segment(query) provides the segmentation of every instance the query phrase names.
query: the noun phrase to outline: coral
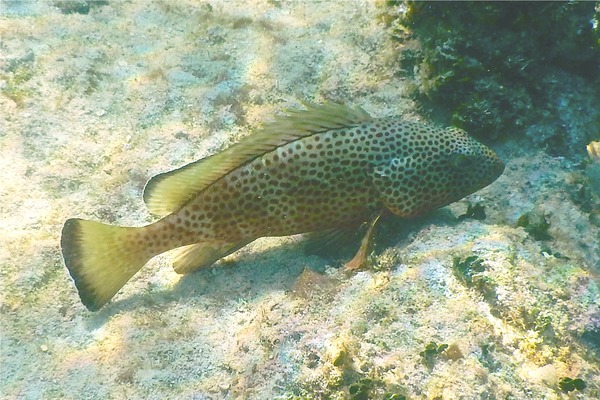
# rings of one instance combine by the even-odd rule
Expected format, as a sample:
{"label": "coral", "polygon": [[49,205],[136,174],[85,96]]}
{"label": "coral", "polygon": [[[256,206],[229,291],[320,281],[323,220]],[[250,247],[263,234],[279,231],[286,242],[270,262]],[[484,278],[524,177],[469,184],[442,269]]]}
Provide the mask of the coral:
{"label": "coral", "polygon": [[[405,48],[399,57],[405,71],[415,80],[420,99],[424,103],[430,117],[444,123],[452,122],[477,136],[489,138],[519,138],[525,136],[536,145],[545,147],[550,153],[581,157],[578,150],[597,135],[595,128],[600,124],[600,111],[596,105],[600,102],[600,78],[597,73],[600,63],[600,10],[594,2],[540,3],[498,3],[410,2],[405,3],[389,2],[383,7],[387,22],[395,27],[396,36]],[[408,44],[416,38],[418,45]]]}

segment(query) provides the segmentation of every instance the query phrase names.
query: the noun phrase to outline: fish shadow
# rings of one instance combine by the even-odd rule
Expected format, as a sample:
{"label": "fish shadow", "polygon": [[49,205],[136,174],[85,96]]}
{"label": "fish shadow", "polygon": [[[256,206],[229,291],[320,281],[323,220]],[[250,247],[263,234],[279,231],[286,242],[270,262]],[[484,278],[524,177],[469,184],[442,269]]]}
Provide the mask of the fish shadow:
{"label": "fish shadow", "polygon": [[[205,298],[213,301],[250,300],[272,292],[292,290],[297,279],[306,268],[322,273],[329,267],[339,268],[352,258],[357,250],[365,231],[364,227],[345,242],[326,250],[312,252],[301,236],[264,250],[248,247],[234,254],[232,260],[220,261],[210,268],[200,270],[182,277],[172,290],[161,294],[177,302],[187,299],[198,299]],[[457,220],[449,211],[439,210],[434,213],[424,217],[408,220],[390,215],[383,220],[374,239],[373,251],[377,254],[404,241],[424,226],[431,224],[441,226],[459,224]]]}
{"label": "fish shadow", "polygon": [[254,248],[242,249],[230,258],[216,263],[213,267],[199,270],[188,275],[183,276],[170,293],[179,300],[190,298],[206,298],[217,301],[238,300],[249,300],[271,292],[287,291],[292,288],[297,277],[307,268],[323,271],[327,263],[324,259],[306,254],[300,241],[294,241],[264,250]]}
{"label": "fish shadow", "polygon": [[298,276],[307,268],[323,272],[328,263],[325,259],[304,253],[301,240],[287,240],[280,245],[262,250],[253,245],[242,249],[211,267],[202,269],[186,275],[182,275],[178,282],[172,287],[159,290],[154,289],[144,290],[126,297],[119,296],[87,319],[87,329],[96,329],[100,327],[113,316],[138,308],[150,309],[154,312],[168,312],[170,307],[187,303],[201,306],[203,302],[210,304],[250,300],[274,292],[291,290]]}
{"label": "fish shadow", "polygon": [[[334,248],[312,252],[307,249],[304,241],[297,237],[266,249],[251,245],[218,262],[212,267],[199,270],[181,277],[174,287],[162,290],[145,290],[125,298],[118,298],[107,305],[88,320],[88,327],[93,329],[101,326],[113,316],[140,307],[166,312],[175,304],[189,303],[195,305],[200,305],[205,301],[211,304],[238,301],[250,301],[270,293],[281,291],[286,292],[292,289],[297,279],[307,267],[322,274],[327,267],[338,268],[351,259],[358,248],[364,228],[346,242]],[[377,254],[390,247],[399,245],[424,226],[432,224],[439,226],[455,225],[460,222],[447,211],[439,210],[427,216],[408,220],[389,215],[379,224],[374,240],[373,250]]]}

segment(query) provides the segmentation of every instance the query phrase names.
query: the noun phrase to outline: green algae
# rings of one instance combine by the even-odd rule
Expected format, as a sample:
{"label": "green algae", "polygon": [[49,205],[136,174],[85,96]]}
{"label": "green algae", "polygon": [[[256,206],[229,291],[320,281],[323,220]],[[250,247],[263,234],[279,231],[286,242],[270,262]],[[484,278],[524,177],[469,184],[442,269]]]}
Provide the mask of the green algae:
{"label": "green algae", "polygon": [[481,273],[485,271],[484,261],[477,256],[473,255],[474,256],[469,256],[464,259],[457,257],[453,258],[453,269],[457,278],[469,287],[472,287],[474,284],[473,277],[477,274]]}
{"label": "green algae", "polygon": [[473,204],[469,203],[467,209],[465,213],[457,217],[458,221],[465,219],[485,220],[486,217],[485,208],[482,203],[477,203]]}
{"label": "green algae", "polygon": [[[591,89],[599,84],[597,72],[600,62],[599,29],[600,11],[594,2],[542,3],[478,2],[409,2],[382,2],[382,18],[392,29],[397,40],[408,48],[401,56],[404,72],[416,81],[416,95],[431,118],[461,127],[479,137],[502,139],[527,136],[530,141],[545,147],[552,154],[564,154],[580,158],[576,150],[597,135],[593,127],[600,123],[600,113],[594,104],[600,103],[599,91]],[[561,101],[576,104],[580,111],[560,112],[557,106]],[[587,95],[594,97],[596,101],[588,102]],[[580,97],[582,89],[586,94]]]}
{"label": "green algae", "polygon": [[552,238],[548,232],[550,225],[545,215],[534,211],[530,211],[520,216],[517,222],[517,225],[524,228],[526,232],[530,234],[534,239],[540,241],[544,241],[552,239]]}
{"label": "green algae", "polygon": [[568,377],[565,377],[561,378],[558,384],[561,390],[566,393],[577,390],[577,391],[581,391],[585,389],[587,387],[586,386],[585,382],[581,379],[577,378],[573,379]]}
{"label": "green algae", "polygon": [[431,370],[434,366],[439,356],[443,354],[447,350],[449,346],[448,344],[442,344],[438,346],[436,342],[430,342],[425,346],[425,350],[422,351],[418,354],[422,357],[424,365]]}
{"label": "green algae", "polygon": [[35,90],[30,87],[27,83],[34,77],[34,67],[33,62],[29,63],[20,63],[7,73],[0,73],[0,80],[4,80],[6,82],[4,86],[0,88],[0,93],[16,103],[19,108],[23,108],[27,99],[31,98],[35,94]]}

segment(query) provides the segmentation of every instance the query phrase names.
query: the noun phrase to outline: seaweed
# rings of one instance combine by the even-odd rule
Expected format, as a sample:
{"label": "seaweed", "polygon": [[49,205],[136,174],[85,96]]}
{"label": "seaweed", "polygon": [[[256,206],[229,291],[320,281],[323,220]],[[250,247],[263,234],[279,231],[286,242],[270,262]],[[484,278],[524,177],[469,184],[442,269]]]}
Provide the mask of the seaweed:
{"label": "seaweed", "polygon": [[371,398],[370,393],[373,386],[373,381],[368,378],[364,378],[349,386],[348,391],[349,389],[350,399],[355,400],[367,400]]}
{"label": "seaweed", "polygon": [[350,384],[348,388],[349,399],[354,400],[368,400],[372,399],[393,400],[406,400],[406,396],[400,393],[401,390],[393,384],[391,388],[382,380],[365,377],[360,379],[354,383]]}
{"label": "seaweed", "polygon": [[457,216],[457,220],[470,219],[483,220],[486,218],[485,207],[480,203],[470,204],[469,202],[466,212],[458,217]]}
{"label": "seaweed", "polygon": [[0,80],[5,80],[5,85],[0,87],[0,93],[2,94],[14,102],[18,108],[23,108],[25,104],[25,100],[35,94],[34,90],[29,87],[28,82],[34,77],[34,67],[33,58],[30,60],[18,60],[12,67],[7,69],[9,73],[3,74],[5,73],[0,74]]}
{"label": "seaweed", "polygon": [[439,355],[441,355],[448,348],[448,344],[442,344],[438,346],[436,342],[433,341],[426,345],[425,350],[418,354],[423,358],[423,362],[427,367],[428,369],[432,369]]}
{"label": "seaweed", "polygon": [[498,285],[492,277],[484,274],[486,267],[483,260],[476,256],[472,255],[467,257],[463,260],[457,256],[453,260],[453,269],[455,277],[467,287],[476,289],[492,307],[490,311],[492,314],[497,316],[498,312],[494,307],[497,303],[497,289]]}
{"label": "seaweed", "polygon": [[580,391],[585,390],[586,386],[585,382],[581,379],[577,378],[573,379],[568,377],[564,377],[559,380],[558,386],[559,385],[560,390],[566,393],[577,390]]}
{"label": "seaweed", "polygon": [[552,239],[548,232],[550,225],[546,218],[543,214],[534,211],[530,211],[520,216],[517,222],[517,225],[524,228],[526,232],[532,236],[535,240],[540,241],[544,241]]}
{"label": "seaweed", "polygon": [[383,3],[384,12],[381,18],[391,29],[391,36],[406,44],[407,50],[400,55],[401,70],[416,82],[414,95],[423,105],[430,118],[444,124],[450,122],[481,138],[496,139],[525,136],[531,141],[546,148],[550,154],[582,157],[575,149],[580,148],[595,136],[594,126],[600,124],[600,113],[595,105],[600,102],[600,92],[594,89],[600,82],[597,72],[600,65],[600,11],[594,2],[424,2],[410,1],[401,5],[396,2]]}
{"label": "seaweed", "polygon": [[406,396],[396,393],[385,393],[383,397],[383,400],[406,400]]}
{"label": "seaweed", "polygon": [[58,0],[53,2],[53,5],[59,9],[63,14],[89,14],[91,9],[107,5],[109,5],[109,2],[105,0]]}
{"label": "seaweed", "polygon": [[495,345],[492,343],[484,343],[481,347],[481,354],[478,358],[480,363],[491,372],[497,372],[501,367],[501,362],[497,361],[493,354],[495,350]]}
{"label": "seaweed", "polygon": [[483,264],[483,260],[476,256],[470,256],[462,260],[458,257],[454,258],[453,263],[453,270],[456,277],[468,287],[474,286],[474,281],[473,279],[474,275],[485,271],[485,267]]}

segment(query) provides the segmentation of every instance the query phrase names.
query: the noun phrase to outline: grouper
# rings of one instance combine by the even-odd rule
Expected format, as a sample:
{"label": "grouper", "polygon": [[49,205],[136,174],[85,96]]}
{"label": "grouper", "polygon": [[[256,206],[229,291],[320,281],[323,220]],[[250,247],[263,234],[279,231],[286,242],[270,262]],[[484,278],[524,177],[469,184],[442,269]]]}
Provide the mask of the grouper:
{"label": "grouper", "polygon": [[150,212],[163,218],[151,224],[139,227],[121,227],[75,218],[66,220],[62,231],[61,246],[65,264],[76,285],[82,302],[90,310],[99,310],[154,256],[175,248],[174,270],[183,274],[207,267],[260,237],[322,232],[352,231],[367,223],[368,229],[357,254],[347,265],[351,268],[364,265],[366,248],[376,222],[383,213],[392,213],[405,218],[418,216],[458,200],[490,184],[502,174],[504,165],[495,152],[457,128],[445,128],[394,118],[373,119],[365,110],[332,103],[319,105],[304,103],[305,109],[289,111],[225,150],[150,179],[144,190],[143,198]]}

